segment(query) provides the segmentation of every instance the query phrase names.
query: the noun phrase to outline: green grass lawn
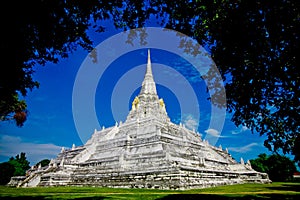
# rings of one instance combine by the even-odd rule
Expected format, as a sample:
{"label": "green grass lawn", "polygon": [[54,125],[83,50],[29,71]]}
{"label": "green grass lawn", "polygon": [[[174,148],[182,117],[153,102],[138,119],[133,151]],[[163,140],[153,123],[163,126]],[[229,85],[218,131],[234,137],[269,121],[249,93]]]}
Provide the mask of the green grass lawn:
{"label": "green grass lawn", "polygon": [[165,190],[143,189],[124,189],[108,188],[86,187],[48,187],[26,188],[14,188],[3,186],[0,187],[0,199],[16,199],[20,200],[29,199],[86,199],[90,200],[95,199],[122,199],[126,200],[131,199],[154,200],[152,199],[169,200],[199,199],[220,200],[235,199],[239,200],[262,199],[272,199],[279,200],[286,199],[295,200],[300,198],[300,183],[289,183],[285,182],[283,183],[261,184],[250,184],[232,185],[201,189],[186,190],[182,191],[176,190]]}

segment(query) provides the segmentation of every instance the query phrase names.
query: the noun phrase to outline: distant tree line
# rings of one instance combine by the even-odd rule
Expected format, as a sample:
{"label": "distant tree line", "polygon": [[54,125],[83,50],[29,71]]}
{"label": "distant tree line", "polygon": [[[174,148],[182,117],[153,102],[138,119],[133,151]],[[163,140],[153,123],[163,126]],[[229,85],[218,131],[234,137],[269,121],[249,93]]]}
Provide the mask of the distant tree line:
{"label": "distant tree line", "polygon": [[251,165],[253,169],[257,171],[266,173],[268,174],[270,179],[275,182],[284,181],[289,181],[293,180],[293,175],[297,170],[295,164],[295,162],[288,158],[288,157],[277,154],[268,155],[264,153],[258,155],[258,158],[250,160]]}
{"label": "distant tree line", "polygon": [[[15,157],[11,157],[7,162],[0,163],[0,185],[6,185],[10,180],[12,176],[22,176],[26,175],[26,172],[29,168],[30,170],[30,162],[27,160],[26,155],[24,152],[20,152],[22,153],[16,155]],[[40,161],[36,164],[37,167],[40,163],[42,167],[48,165],[50,161],[51,160],[45,159]]]}

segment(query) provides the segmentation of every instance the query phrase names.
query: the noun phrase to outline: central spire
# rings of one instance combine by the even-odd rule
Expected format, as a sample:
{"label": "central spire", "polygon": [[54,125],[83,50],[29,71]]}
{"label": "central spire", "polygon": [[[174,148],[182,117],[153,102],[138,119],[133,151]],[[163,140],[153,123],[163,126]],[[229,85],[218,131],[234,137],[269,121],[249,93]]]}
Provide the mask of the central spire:
{"label": "central spire", "polygon": [[147,66],[145,76],[143,81],[142,86],[140,93],[140,95],[144,95],[142,94],[149,95],[157,95],[156,86],[153,77],[151,64],[150,51],[148,48],[148,53]]}
{"label": "central spire", "polygon": [[148,48],[148,55],[146,71],[140,92],[138,96],[136,96],[132,103],[132,107],[127,117],[126,121],[130,121],[140,119],[145,119],[154,118],[161,121],[170,121],[170,120],[167,114],[165,105],[163,99],[159,99],[156,89],[156,85],[154,81],[152,71],[150,54],[150,50]]}

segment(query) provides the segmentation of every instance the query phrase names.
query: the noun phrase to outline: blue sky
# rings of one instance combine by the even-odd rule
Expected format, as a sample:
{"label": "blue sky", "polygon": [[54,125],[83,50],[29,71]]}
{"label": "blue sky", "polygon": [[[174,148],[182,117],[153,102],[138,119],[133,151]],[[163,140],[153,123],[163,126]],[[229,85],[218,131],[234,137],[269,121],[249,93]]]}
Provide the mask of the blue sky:
{"label": "blue sky", "polygon": [[[73,117],[72,102],[72,95],[74,84],[78,70],[86,57],[88,56],[88,53],[80,48],[72,54],[66,59],[61,59],[58,64],[52,64],[50,63],[45,66],[37,66],[33,78],[40,82],[40,88],[28,93],[26,98],[29,112],[28,119],[22,128],[17,128],[13,122],[0,122],[0,162],[6,161],[11,157],[21,152],[25,152],[29,161],[32,165],[41,160],[54,158],[60,151],[61,147],[71,148],[72,144],[81,145],[85,142],[77,131]],[[198,127],[197,131],[201,134],[203,138],[208,134],[212,137],[217,137],[217,141],[216,146],[222,145],[223,148],[228,148],[230,154],[238,161],[242,156],[244,160],[255,159],[259,153],[269,153],[263,144],[265,138],[253,133],[245,127],[236,127],[230,120],[232,114],[226,113],[225,124],[220,136],[214,129],[209,127],[211,108],[211,104],[207,99],[208,95],[205,86],[205,82],[195,76],[196,71],[183,59],[171,53],[157,49],[151,49],[151,59],[153,63],[153,70],[154,78],[157,83],[158,95],[164,99],[167,111],[172,121],[177,124],[181,123],[185,124],[188,128],[193,128]],[[122,86],[122,90],[126,90],[127,86],[124,82],[129,77],[129,74],[134,75],[135,80],[140,86],[144,75],[145,65],[147,61],[147,49],[140,49],[121,56],[112,63],[103,74],[98,84],[95,99],[95,108],[99,122],[103,126],[107,127],[115,125],[115,121],[124,121],[130,107],[132,99],[139,93],[139,88],[132,89],[128,86],[127,96],[123,97],[121,91],[116,90]],[[179,80],[180,77],[184,77],[186,82],[195,94],[197,105],[193,104],[187,105],[182,99],[178,99],[179,94],[169,89],[169,84],[162,79],[170,79],[174,78]],[[111,36],[120,32],[108,26],[107,32],[96,34],[91,32],[90,36],[95,41],[95,45],[105,40]],[[84,124],[91,130],[86,132],[87,136],[90,136],[95,128],[100,129],[89,122],[88,118]],[[192,113],[181,113],[182,106],[195,111]],[[200,117],[199,124],[195,118]]]}

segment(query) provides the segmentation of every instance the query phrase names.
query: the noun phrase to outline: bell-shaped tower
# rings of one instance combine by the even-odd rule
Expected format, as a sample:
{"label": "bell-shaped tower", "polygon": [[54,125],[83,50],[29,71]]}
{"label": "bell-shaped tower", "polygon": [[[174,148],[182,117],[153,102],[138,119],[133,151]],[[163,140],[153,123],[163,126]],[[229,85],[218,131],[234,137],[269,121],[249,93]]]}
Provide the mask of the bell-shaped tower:
{"label": "bell-shaped tower", "polygon": [[147,118],[153,118],[157,119],[161,121],[170,121],[170,120],[167,114],[165,105],[163,99],[158,97],[156,89],[156,84],[155,84],[152,72],[151,59],[150,55],[150,51],[148,48],[148,55],[146,71],[142,85],[141,90],[138,96],[136,96],[132,103],[132,106],[129,114],[126,121],[137,120],[141,120]]}

